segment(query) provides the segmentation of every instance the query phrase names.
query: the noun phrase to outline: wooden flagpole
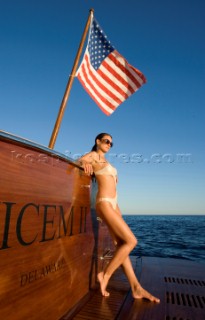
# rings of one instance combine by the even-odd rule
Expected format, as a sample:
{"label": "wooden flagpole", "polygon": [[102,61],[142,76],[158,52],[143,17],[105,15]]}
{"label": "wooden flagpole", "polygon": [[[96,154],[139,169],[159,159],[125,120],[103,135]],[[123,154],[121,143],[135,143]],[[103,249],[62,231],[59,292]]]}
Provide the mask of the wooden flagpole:
{"label": "wooden flagpole", "polygon": [[53,149],[58,133],[66,106],[75,75],[84,44],[88,30],[90,25],[92,14],[94,13],[94,9],[90,9],[89,14],[87,21],[81,40],[76,56],[72,70],[70,75],[68,81],[64,95],[64,96],[61,103],[56,121],[50,140],[49,144],[49,148]]}

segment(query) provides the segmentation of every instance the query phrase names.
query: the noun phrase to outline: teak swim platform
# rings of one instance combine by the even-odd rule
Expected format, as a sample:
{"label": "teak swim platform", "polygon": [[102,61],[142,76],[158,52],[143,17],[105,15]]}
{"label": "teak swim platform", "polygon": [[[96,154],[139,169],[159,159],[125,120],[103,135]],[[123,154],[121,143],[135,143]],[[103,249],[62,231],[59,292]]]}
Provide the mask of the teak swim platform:
{"label": "teak swim platform", "polygon": [[108,289],[112,295],[108,298],[102,298],[98,289],[94,293],[76,315],[72,317],[64,317],[60,320],[66,320],[70,319],[79,320],[92,320],[96,319],[103,320],[152,320],[201,320],[205,319],[205,298],[204,293],[205,287],[205,283],[203,274],[204,266],[197,263],[179,259],[146,257],[139,258],[131,257],[132,262],[136,273],[143,287],[147,288],[159,297],[161,301],[159,305],[145,300],[134,300],[131,293],[128,282],[120,268],[113,277]]}
{"label": "teak swim platform", "polygon": [[112,256],[113,245],[105,224],[97,221],[94,206],[96,185],[73,160],[53,150],[22,138],[0,131],[0,188],[1,192],[0,205],[0,320],[28,320],[109,319],[181,320],[205,320],[205,293],[204,265],[190,261],[152,257],[132,258],[132,262],[141,284],[153,294],[161,299],[161,304],[155,304],[145,300],[133,300],[129,285],[120,268],[113,277],[109,285],[111,296],[107,298],[101,296],[96,279],[97,274]]}

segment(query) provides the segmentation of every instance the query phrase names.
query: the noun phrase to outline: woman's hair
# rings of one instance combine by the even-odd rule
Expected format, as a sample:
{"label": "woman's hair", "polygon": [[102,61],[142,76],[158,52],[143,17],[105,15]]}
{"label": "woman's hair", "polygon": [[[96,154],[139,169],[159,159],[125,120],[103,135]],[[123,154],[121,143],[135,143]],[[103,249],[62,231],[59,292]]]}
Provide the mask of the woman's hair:
{"label": "woman's hair", "polygon": [[111,137],[112,139],[112,136],[110,134],[106,133],[101,133],[97,135],[95,139],[95,144],[92,148],[91,151],[97,151],[97,140],[101,140],[103,137],[107,135]]}

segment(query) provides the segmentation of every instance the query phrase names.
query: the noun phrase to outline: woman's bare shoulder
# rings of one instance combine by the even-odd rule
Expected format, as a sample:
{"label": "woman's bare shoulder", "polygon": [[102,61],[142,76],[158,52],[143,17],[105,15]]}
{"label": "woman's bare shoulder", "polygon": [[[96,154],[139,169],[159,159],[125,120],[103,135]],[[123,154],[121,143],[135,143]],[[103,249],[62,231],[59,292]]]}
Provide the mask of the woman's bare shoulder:
{"label": "woman's bare shoulder", "polygon": [[94,162],[96,162],[97,158],[97,153],[94,151],[92,151],[84,155],[80,158],[77,160],[81,162],[86,162],[92,164]]}

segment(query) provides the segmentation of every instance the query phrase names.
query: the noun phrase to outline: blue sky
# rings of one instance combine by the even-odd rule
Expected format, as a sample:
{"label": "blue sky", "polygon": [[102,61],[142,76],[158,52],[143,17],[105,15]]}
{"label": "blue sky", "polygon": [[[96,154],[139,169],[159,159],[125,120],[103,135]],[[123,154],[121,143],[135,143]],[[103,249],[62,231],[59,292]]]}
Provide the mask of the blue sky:
{"label": "blue sky", "polygon": [[107,118],[83,89],[79,82],[75,79],[58,137],[54,149],[73,158],[90,150],[96,135],[101,132],[109,132],[113,135],[114,146],[107,158],[118,168],[119,178],[118,191],[120,207],[123,213],[148,214],[205,214],[205,166],[204,162],[205,154],[204,142],[205,130],[204,126],[205,114],[204,81],[205,43],[204,39],[205,21],[205,2],[201,0],[155,0],[133,1],[116,0],[110,1],[60,0],[17,0],[0,1],[0,108],[1,112],[0,125],[1,129],[47,146],[49,142],[58,111],[90,8],[94,8],[96,18],[111,42],[122,55],[134,66],[141,70],[147,78],[147,84],[122,104],[114,114]]}

